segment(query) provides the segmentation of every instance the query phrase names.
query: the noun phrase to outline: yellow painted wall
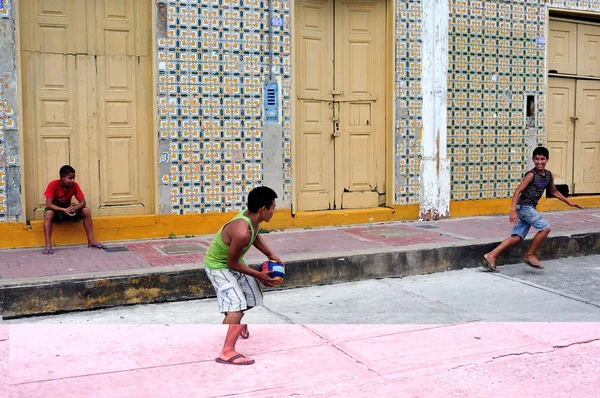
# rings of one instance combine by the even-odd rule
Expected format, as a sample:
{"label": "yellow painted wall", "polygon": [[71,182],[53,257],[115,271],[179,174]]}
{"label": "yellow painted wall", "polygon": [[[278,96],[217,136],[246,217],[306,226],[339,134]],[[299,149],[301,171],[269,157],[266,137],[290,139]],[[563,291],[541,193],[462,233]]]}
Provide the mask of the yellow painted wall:
{"label": "yellow painted wall", "polygon": [[[158,238],[166,238],[171,234],[181,237],[188,235],[203,235],[216,233],[221,226],[233,217],[234,213],[216,213],[200,215],[146,215],[115,217],[98,217],[93,220],[95,236],[101,242]],[[409,220],[417,220],[419,215],[419,205],[405,205],[386,208],[313,212],[299,212],[294,216],[287,210],[277,210],[270,223],[266,223],[261,227],[270,230],[348,225]],[[32,221],[30,226],[19,223],[0,223],[0,248],[40,247],[44,245],[43,228],[43,221]],[[509,214],[511,199],[450,202],[451,218],[500,214]],[[54,245],[81,244],[86,243],[82,224],[63,223],[54,225],[53,241]],[[539,211],[567,210],[571,208],[556,199],[548,199],[542,198],[538,206]],[[570,198],[585,207],[600,208],[600,196]]]}

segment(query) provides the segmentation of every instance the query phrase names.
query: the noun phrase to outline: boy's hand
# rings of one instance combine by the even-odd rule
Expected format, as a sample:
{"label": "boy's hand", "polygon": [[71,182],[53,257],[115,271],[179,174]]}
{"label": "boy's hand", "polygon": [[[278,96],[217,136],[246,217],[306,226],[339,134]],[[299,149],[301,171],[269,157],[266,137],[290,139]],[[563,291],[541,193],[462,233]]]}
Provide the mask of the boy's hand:
{"label": "boy's hand", "polygon": [[511,211],[510,214],[509,219],[510,217],[510,223],[513,225],[517,225],[519,221],[519,219],[517,215],[516,211]]}
{"label": "boy's hand", "polygon": [[281,264],[285,267],[285,265],[283,261],[276,255],[272,254],[274,255],[269,256],[269,260],[272,260],[277,262]]}
{"label": "boy's hand", "polygon": [[71,205],[68,209],[67,207],[67,211],[69,215],[75,215],[76,213],[75,206]]}
{"label": "boy's hand", "polygon": [[262,271],[258,277],[259,280],[267,287],[271,287],[275,286],[276,282],[275,280],[271,279],[270,274],[271,274],[275,271]]}
{"label": "boy's hand", "polygon": [[579,209],[584,209],[583,207],[575,203],[571,202],[567,203],[569,204],[569,206],[578,208]]}

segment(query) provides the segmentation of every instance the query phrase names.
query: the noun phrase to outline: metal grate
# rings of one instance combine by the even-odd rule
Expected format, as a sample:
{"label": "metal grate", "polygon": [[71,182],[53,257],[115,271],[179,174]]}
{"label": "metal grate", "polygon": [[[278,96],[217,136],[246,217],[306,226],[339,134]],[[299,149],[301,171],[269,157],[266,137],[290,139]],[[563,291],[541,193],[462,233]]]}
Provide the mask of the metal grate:
{"label": "metal grate", "polygon": [[421,225],[417,225],[416,227],[418,228],[425,229],[439,229],[439,227],[437,226],[425,224]]}
{"label": "metal grate", "polygon": [[126,252],[130,251],[127,247],[123,246],[113,246],[111,247],[104,247],[103,250],[108,253],[117,252]]}

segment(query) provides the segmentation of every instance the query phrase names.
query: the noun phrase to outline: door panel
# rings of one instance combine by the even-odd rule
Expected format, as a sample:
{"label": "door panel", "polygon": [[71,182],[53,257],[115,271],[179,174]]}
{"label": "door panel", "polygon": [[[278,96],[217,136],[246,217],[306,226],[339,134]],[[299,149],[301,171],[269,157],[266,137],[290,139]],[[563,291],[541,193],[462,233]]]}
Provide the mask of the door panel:
{"label": "door panel", "polygon": [[584,80],[577,80],[577,120],[575,132],[574,183],[574,193],[596,193],[600,192],[600,81]]}
{"label": "door panel", "polygon": [[567,184],[572,192],[573,160],[574,126],[572,119],[575,115],[575,79],[549,78],[547,98],[548,98],[547,119],[547,147],[550,153],[550,158],[548,164],[548,168],[553,172],[555,180],[555,184]]}
{"label": "door panel", "polygon": [[600,76],[600,26],[595,26],[582,24],[578,24],[578,38],[577,61],[577,75],[594,76]]}
{"label": "door panel", "polygon": [[342,0],[336,2],[335,23],[336,28],[335,81],[335,88],[341,92],[335,99],[340,102],[339,122],[340,135],[336,140],[336,198],[341,197],[342,208],[365,208],[378,206],[379,196],[377,184],[377,174],[382,163],[378,163],[378,159],[384,159],[383,152],[379,152],[384,135],[385,119],[384,115],[385,103],[385,62],[379,58],[385,55],[385,3],[380,1],[366,1]]}
{"label": "door panel", "polygon": [[577,73],[577,24],[573,23],[561,22],[551,20],[550,25],[548,49],[548,70],[555,70],[559,73],[569,74],[573,74]]}
{"label": "door panel", "polygon": [[298,205],[299,210],[322,210],[334,208],[334,160],[332,113],[332,99],[330,91],[333,87],[333,42],[333,27],[330,22],[333,18],[332,1],[317,1],[301,0],[296,5],[297,49],[300,55],[297,64],[297,86],[298,102],[296,118],[300,137],[298,155],[299,184]]}
{"label": "door panel", "polygon": [[79,90],[77,79],[78,57],[74,54],[81,46],[81,29],[85,30],[85,21],[76,27],[73,21],[81,16],[81,3],[41,0],[33,2],[23,2],[20,10],[22,17],[21,30],[23,49],[22,53],[24,82],[23,100],[25,105],[23,110],[24,122],[24,147],[26,166],[27,218],[42,218],[45,205],[44,191],[49,181],[58,178],[58,171],[62,165],[79,161],[81,147],[85,147],[86,142],[78,138]]}
{"label": "door panel", "polygon": [[21,3],[21,27],[24,88],[24,118],[26,142],[27,176],[27,218],[42,218],[44,205],[43,191],[49,181],[58,177],[58,169],[64,164],[70,164],[77,170],[77,180],[86,194],[87,205],[94,215],[110,215],[151,213],[152,182],[152,136],[150,128],[149,96],[150,68],[149,34],[150,8],[145,0],[26,0]]}

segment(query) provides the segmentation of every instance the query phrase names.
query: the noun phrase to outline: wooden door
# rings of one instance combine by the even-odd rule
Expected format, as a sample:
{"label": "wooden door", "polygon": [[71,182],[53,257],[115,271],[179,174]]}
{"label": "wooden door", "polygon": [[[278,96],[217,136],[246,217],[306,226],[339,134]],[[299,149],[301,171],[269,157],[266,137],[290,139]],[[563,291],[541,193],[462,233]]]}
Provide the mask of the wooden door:
{"label": "wooden door", "polygon": [[297,103],[296,109],[297,143],[296,157],[297,183],[297,210],[315,210],[377,207],[385,192],[385,5],[385,1],[323,0],[299,0],[295,6]]}
{"label": "wooden door", "polygon": [[578,194],[589,193],[600,193],[600,81],[592,80],[578,80],[576,86],[577,93],[576,102],[577,121],[576,122],[574,152],[575,150],[574,163],[574,193]]}
{"label": "wooden door", "polygon": [[548,165],[548,169],[552,171],[555,179],[555,184],[568,184],[572,193],[573,173],[573,160],[575,101],[575,79],[570,79],[550,77],[549,79],[547,97],[547,147],[550,153],[550,157]]}
{"label": "wooden door", "polygon": [[385,2],[375,0],[371,1],[359,0],[337,0],[335,11],[336,38],[335,45],[335,89],[337,93],[335,99],[339,104],[339,131],[336,138],[336,198],[343,208],[364,208],[377,207],[379,203],[379,194],[384,193],[383,184],[385,163]]}
{"label": "wooden door", "polygon": [[58,178],[59,167],[68,163],[76,169],[77,179],[84,192],[88,206],[94,215],[140,214],[152,212],[152,138],[149,97],[150,77],[149,43],[150,15],[149,5],[143,0],[26,0],[19,2],[24,111],[24,136],[27,219],[42,219],[45,205],[44,191],[49,181]]}

